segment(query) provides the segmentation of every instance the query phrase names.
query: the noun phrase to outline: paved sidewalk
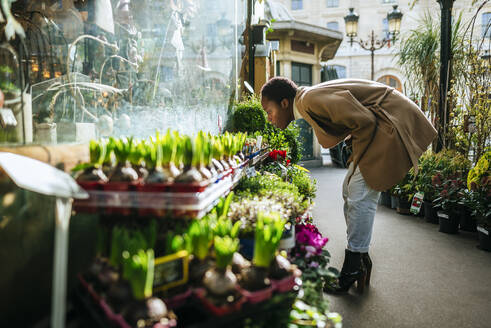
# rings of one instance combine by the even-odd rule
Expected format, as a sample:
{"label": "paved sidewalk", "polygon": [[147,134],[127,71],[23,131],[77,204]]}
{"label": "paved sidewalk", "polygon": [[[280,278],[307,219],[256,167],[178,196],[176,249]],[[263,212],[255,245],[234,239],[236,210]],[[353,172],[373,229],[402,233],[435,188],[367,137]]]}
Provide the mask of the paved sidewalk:
{"label": "paved sidewalk", "polygon": [[[438,232],[438,225],[427,223],[419,217],[398,215],[394,210],[379,206],[376,216],[370,254],[374,263],[370,288],[362,295],[357,295],[354,289],[346,296],[329,296],[332,311],[339,312],[343,317],[344,328],[402,327],[491,328],[491,254],[477,249],[477,237],[475,233],[461,232],[457,235],[449,235]],[[319,183],[316,202],[313,213],[315,221],[324,235],[330,238],[327,247],[332,256],[331,264],[339,269],[342,265],[346,242],[345,225],[342,209],[341,185],[347,169],[324,167],[310,170]]]}

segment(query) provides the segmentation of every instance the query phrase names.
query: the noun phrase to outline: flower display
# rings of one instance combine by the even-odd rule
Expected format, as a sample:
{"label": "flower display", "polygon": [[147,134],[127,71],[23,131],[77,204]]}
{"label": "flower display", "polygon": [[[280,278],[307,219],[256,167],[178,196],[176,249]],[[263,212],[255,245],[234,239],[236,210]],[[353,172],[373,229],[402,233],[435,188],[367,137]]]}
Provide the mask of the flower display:
{"label": "flower display", "polygon": [[302,224],[296,225],[296,242],[302,245],[305,245],[305,250],[308,254],[317,255],[321,253],[322,249],[326,244],[328,242],[328,238],[322,236],[315,225],[306,223],[308,224]]}
{"label": "flower display", "polygon": [[[269,158],[275,161],[280,160],[285,160],[287,155],[286,150],[274,150],[269,153]],[[286,161],[289,162],[289,160]]]}

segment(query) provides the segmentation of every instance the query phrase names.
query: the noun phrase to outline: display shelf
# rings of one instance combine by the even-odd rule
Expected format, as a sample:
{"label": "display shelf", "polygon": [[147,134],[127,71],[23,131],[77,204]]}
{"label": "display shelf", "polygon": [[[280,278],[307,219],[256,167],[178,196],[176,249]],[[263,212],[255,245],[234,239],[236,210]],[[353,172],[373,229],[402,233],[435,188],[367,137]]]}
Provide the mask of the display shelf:
{"label": "display shelf", "polygon": [[238,183],[245,174],[246,168],[262,162],[268,155],[268,151],[262,150],[254,154],[253,158],[248,158],[236,168],[232,169],[215,180],[198,185],[172,184],[150,184],[146,185],[141,183],[116,183],[80,182],[81,186],[85,188],[89,194],[89,198],[85,200],[75,200],[73,209],[79,212],[129,216],[133,215],[161,217],[170,216],[177,218],[201,218],[215,206],[219,198],[228,194]]}
{"label": "display shelf", "polygon": [[[204,307],[201,301],[196,296],[190,296],[186,301],[183,306],[172,310],[177,317],[177,327],[196,328],[239,327],[244,325],[245,320],[249,319],[266,321],[273,318],[271,327],[284,327],[281,325],[274,326],[279,323],[277,318],[284,320],[288,320],[291,307],[297,296],[298,287],[289,291],[276,293],[270,298],[262,302],[256,303],[245,302],[238,311],[219,316],[214,315]],[[86,287],[81,282],[77,287],[73,296],[73,300],[79,312],[79,316],[84,318],[84,322],[92,327],[104,328],[111,327],[123,327],[111,319],[114,315],[108,316],[108,311],[101,306],[100,298],[98,302]],[[166,327],[165,325],[155,324],[154,328]]]}

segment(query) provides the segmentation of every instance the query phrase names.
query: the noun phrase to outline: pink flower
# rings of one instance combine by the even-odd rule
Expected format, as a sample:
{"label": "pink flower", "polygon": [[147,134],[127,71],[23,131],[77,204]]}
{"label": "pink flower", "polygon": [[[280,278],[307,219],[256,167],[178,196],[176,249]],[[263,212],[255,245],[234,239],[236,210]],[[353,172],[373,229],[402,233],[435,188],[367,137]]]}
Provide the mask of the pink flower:
{"label": "pink flower", "polygon": [[314,268],[318,268],[319,267],[319,263],[315,261],[314,261],[310,263],[309,266],[310,267]]}
{"label": "pink flower", "polygon": [[322,249],[328,241],[328,238],[324,238],[315,226],[311,224],[300,224],[296,226],[296,239],[298,244],[307,245],[315,249],[318,255],[322,250]]}

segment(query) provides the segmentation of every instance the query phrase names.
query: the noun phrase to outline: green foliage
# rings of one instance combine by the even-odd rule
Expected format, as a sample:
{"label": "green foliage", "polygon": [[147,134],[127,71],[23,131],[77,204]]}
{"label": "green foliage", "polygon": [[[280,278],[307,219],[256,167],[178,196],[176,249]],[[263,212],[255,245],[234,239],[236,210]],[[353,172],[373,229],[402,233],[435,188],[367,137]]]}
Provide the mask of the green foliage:
{"label": "green foliage", "polygon": [[199,220],[193,221],[190,226],[187,233],[187,237],[189,238],[190,248],[193,255],[200,260],[204,260],[208,255],[211,244],[213,240],[213,233],[209,218],[210,217],[206,216]]}
{"label": "green foliage", "polygon": [[266,114],[261,105],[260,101],[257,97],[253,96],[242,102],[236,104],[232,115],[233,131],[246,132],[255,136],[262,135],[265,142],[269,145],[271,149],[283,150],[287,150],[288,156],[292,163],[297,163],[301,158],[301,146],[299,140],[300,128],[293,122],[284,130],[278,129],[268,122]]}
{"label": "green foliage", "polygon": [[261,131],[265,130],[267,122],[266,114],[261,105],[259,98],[255,96],[251,96],[251,97],[242,102],[236,103],[233,111],[232,118],[233,126],[235,131],[247,132],[248,134],[252,134],[257,131]]}
{"label": "green foliage", "polygon": [[270,265],[274,257],[277,250],[283,233],[285,222],[278,213],[273,213],[268,214],[260,213],[257,219],[255,237],[255,243],[253,259],[253,263],[255,266],[268,268]]}
{"label": "green foliage", "polygon": [[217,267],[221,269],[225,269],[232,262],[233,254],[238,251],[239,244],[239,240],[228,236],[221,237],[216,235],[214,239],[214,244],[216,259],[216,263]]}
{"label": "green foliage", "polygon": [[467,179],[467,186],[468,188],[466,205],[472,210],[474,215],[480,220],[479,224],[491,229],[491,169],[490,165],[491,159],[491,150],[488,150],[479,160],[475,166],[475,167],[470,170]]}
{"label": "green foliage", "polygon": [[122,256],[124,260],[123,271],[123,277],[129,281],[131,286],[134,298],[138,300],[143,300],[152,296],[152,291],[154,276],[154,253],[153,249],[143,250],[141,249],[133,255],[127,251],[123,252]]}

